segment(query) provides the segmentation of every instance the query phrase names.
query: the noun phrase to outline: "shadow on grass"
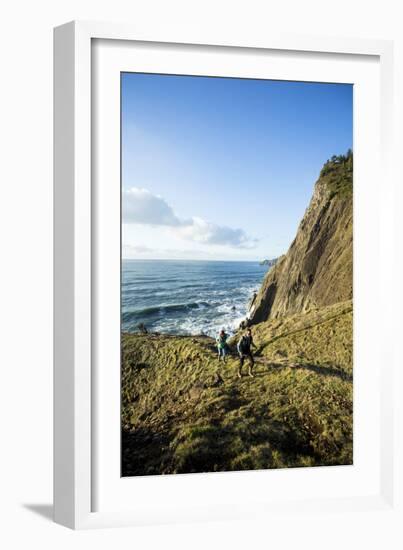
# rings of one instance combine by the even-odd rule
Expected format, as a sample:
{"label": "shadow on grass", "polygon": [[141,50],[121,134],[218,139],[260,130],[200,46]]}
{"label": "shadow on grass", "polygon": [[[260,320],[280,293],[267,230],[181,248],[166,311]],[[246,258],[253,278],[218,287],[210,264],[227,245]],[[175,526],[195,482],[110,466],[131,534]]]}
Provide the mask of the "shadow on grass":
{"label": "shadow on grass", "polygon": [[140,428],[130,432],[122,429],[121,450],[121,472],[122,476],[148,475],[157,475],[163,473],[163,466],[168,454],[169,438],[166,434],[147,428]]}
{"label": "shadow on grass", "polygon": [[282,370],[288,368],[311,371],[322,376],[335,377],[339,378],[339,379],[351,382],[353,381],[353,376],[332,365],[325,364],[321,365],[310,363],[304,363],[284,362],[278,363],[270,361],[266,361],[256,358],[256,364],[266,365],[266,369],[264,372],[260,371],[255,373],[256,376],[265,376],[271,370]]}
{"label": "shadow on grass", "polygon": [[350,306],[345,308],[341,311],[335,314],[328,317],[322,319],[318,319],[318,322],[309,323],[297,329],[275,335],[270,340],[266,342],[261,346],[261,351],[274,343],[279,340],[302,333],[306,331],[325,324],[343,315],[351,312],[352,308]]}

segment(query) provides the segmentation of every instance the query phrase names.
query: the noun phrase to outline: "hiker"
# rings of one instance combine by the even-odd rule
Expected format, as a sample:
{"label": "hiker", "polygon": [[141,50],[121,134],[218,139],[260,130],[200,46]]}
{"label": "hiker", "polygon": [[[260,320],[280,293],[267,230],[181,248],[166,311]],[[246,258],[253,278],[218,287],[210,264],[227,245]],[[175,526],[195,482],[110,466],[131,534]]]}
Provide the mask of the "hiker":
{"label": "hiker", "polygon": [[139,323],[137,326],[138,329],[141,334],[148,334],[148,331],[144,323]]}
{"label": "hiker", "polygon": [[219,333],[216,339],[217,346],[218,352],[218,359],[220,360],[222,356],[222,358],[224,363],[226,362],[227,344],[228,335],[225,332],[223,328]]}
{"label": "hiker", "polygon": [[239,354],[240,360],[238,373],[238,377],[241,378],[242,376],[242,367],[246,358],[249,360],[249,368],[248,373],[250,377],[255,377],[252,371],[254,364],[254,360],[251,348],[253,345],[256,349],[256,345],[254,344],[251,329],[248,329],[241,337],[238,342],[237,349]]}

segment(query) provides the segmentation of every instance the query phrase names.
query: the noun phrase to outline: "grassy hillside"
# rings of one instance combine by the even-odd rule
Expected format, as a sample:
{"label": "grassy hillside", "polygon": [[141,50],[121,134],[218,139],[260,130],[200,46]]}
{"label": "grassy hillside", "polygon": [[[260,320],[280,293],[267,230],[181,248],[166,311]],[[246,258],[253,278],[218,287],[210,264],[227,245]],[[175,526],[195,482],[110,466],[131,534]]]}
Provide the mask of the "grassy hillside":
{"label": "grassy hillside", "polygon": [[245,377],[237,378],[238,359],[234,351],[225,365],[217,361],[214,343],[209,337],[123,334],[122,339],[122,475],[139,475],[346,464],[352,464],[352,302],[348,301],[290,317],[263,322],[252,328],[257,348],[255,378]]}

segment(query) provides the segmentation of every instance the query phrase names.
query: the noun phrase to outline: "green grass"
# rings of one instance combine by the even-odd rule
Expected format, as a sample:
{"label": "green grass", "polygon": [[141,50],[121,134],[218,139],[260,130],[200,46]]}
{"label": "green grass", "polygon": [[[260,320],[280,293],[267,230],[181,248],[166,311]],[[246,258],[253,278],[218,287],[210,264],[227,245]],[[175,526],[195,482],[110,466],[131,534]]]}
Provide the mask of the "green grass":
{"label": "green grass", "polygon": [[334,197],[343,198],[347,198],[352,197],[353,189],[353,155],[351,151],[348,151],[346,155],[335,156],[326,162],[320,173],[320,178],[326,185],[330,191],[330,199]]}
{"label": "green grass", "polygon": [[141,475],[347,464],[352,464],[352,303],[347,302],[280,320],[268,321],[252,328],[257,348],[256,355],[255,378],[237,378],[238,361],[232,341],[232,354],[225,365],[217,360],[214,342],[206,337],[123,334],[122,342],[122,475]]}

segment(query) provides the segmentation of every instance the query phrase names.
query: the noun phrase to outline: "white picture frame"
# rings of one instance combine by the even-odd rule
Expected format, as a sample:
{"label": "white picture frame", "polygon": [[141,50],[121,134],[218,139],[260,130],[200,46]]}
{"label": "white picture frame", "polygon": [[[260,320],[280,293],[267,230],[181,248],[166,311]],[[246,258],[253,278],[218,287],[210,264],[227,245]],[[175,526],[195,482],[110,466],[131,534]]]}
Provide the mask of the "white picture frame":
{"label": "white picture frame", "polygon": [[[372,152],[377,171],[382,168],[382,192],[374,185],[368,209],[375,208],[379,217],[374,238],[380,238],[379,261],[394,252],[394,235],[390,214],[393,210],[393,154],[392,131],[393,109],[393,44],[386,41],[303,36],[231,37],[228,31],[219,38],[205,34],[200,37],[187,36],[185,31],[180,35],[153,36],[130,26],[105,23],[72,22],[55,29],[54,47],[55,125],[54,167],[55,257],[55,293],[54,448],[54,489],[55,521],[72,528],[86,528],[240,517],[241,497],[245,503],[245,491],[254,492],[262,482],[264,472],[232,473],[211,481],[208,474],[137,479],[134,491],[139,505],[130,505],[116,488],[119,482],[111,478],[100,510],[98,500],[99,486],[108,475],[108,459],[100,466],[97,454],[109,455],[105,442],[109,436],[116,443],[117,423],[100,421],[97,401],[116,386],[116,379],[98,384],[97,365],[98,345],[94,335],[105,310],[102,304],[98,307],[100,284],[107,285],[113,275],[102,283],[96,282],[96,271],[100,266],[96,248],[99,215],[116,229],[116,218],[104,211],[109,197],[98,198],[95,179],[99,169],[93,158],[98,136],[93,133],[97,112],[94,97],[96,83],[94,49],[97,41],[112,41],[118,46],[139,45],[144,51],[155,46],[158,60],[153,67],[147,54],[141,61],[143,69],[165,66],[168,74],[172,69],[164,52],[174,45],[177,50],[186,49],[189,61],[194,52],[202,53],[208,48],[209,58],[217,58],[224,52],[236,52],[244,57],[267,54],[313,58],[319,54],[326,56],[326,65],[361,56],[362,60],[375,60],[377,69],[371,73],[380,85],[374,85],[372,101],[379,101],[379,120],[367,126],[380,136],[379,145],[373,135],[366,151]],[[340,490],[328,496],[319,490],[327,477],[326,468],[295,472],[284,470],[276,473],[277,482],[286,483],[286,476],[292,476],[292,484],[300,489],[293,495],[286,492],[284,499],[249,496],[248,516],[263,517],[270,513],[297,513],[308,508],[314,513],[346,509],[362,511],[394,511],[396,492],[392,419],[395,414],[393,376],[393,349],[387,348],[386,327],[382,324],[379,346],[385,348],[383,365],[374,365],[373,380],[380,383],[371,389],[379,399],[376,420],[379,430],[373,468],[360,478],[360,488],[354,486],[354,475],[331,473],[333,486]],[[375,305],[385,316],[390,309],[390,293],[395,283],[391,269],[373,273],[382,278],[384,292],[374,299]],[[177,493],[175,507],[162,497],[160,506],[144,505],[139,496]],[[181,506],[180,502],[191,484],[200,498]],[[214,492],[219,487],[228,494],[227,501],[214,506]],[[357,162],[358,174],[374,178],[373,169]],[[117,392],[111,398],[113,417],[119,416]],[[304,476],[309,486],[317,486],[317,492],[306,493]],[[364,486],[370,478],[375,482],[367,491]],[[302,69],[298,79],[311,79]],[[110,145],[115,152],[118,145],[114,136]],[[107,432],[106,424],[113,424],[115,431]],[[354,488],[345,492],[341,483]],[[244,489],[230,492],[230,486]],[[202,495],[201,487],[207,487],[207,494]],[[96,128],[101,133],[106,128],[101,125]],[[366,313],[361,309],[361,323]],[[367,284],[375,282],[368,277]],[[377,479],[372,478],[376,468]]]}

